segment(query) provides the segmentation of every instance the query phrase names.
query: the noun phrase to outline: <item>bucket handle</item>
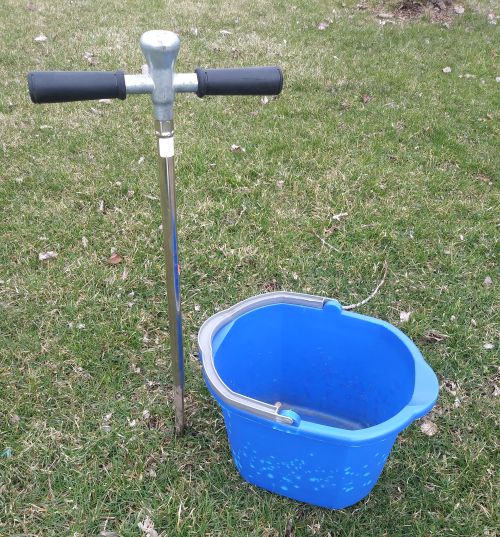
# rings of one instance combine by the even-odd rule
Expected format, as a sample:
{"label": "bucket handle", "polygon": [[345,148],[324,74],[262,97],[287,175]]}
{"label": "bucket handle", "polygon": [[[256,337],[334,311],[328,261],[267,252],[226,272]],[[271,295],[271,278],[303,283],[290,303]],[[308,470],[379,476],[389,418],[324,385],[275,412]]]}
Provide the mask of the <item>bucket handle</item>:
{"label": "bucket handle", "polygon": [[274,292],[252,297],[237,304],[226,310],[222,311],[208,319],[200,329],[198,341],[205,377],[216,395],[225,402],[230,405],[250,413],[255,414],[279,423],[298,426],[300,422],[300,416],[296,413],[289,409],[281,409],[281,403],[269,404],[235,392],[228,387],[220,377],[214,365],[212,343],[213,338],[217,331],[237,318],[250,310],[267,305],[284,303],[295,304],[322,309],[326,299],[317,296],[297,293],[281,292]]}

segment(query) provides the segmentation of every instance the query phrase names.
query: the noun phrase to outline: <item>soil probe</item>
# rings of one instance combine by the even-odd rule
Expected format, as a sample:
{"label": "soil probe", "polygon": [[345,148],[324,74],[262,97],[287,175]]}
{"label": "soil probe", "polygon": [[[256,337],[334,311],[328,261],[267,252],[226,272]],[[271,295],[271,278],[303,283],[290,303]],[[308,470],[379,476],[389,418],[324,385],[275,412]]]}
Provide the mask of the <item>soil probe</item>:
{"label": "soil probe", "polygon": [[148,74],[136,75],[126,75],[123,71],[109,72],[70,71],[32,72],[28,74],[29,95],[34,103],[49,103],[90,100],[109,98],[125,99],[128,94],[150,94],[153,102],[154,127],[157,140],[161,206],[165,260],[172,367],[174,387],[175,427],[177,433],[181,433],[185,427],[184,396],[183,339],[176,222],[175,180],[174,163],[174,133],[173,114],[175,93],[195,93],[200,97],[207,95],[276,95],[280,93],[283,85],[283,76],[279,67],[265,67],[210,69],[196,69],[194,73],[175,73],[175,63],[180,47],[180,38],[171,31],[153,30],[143,34],[139,41],[149,69]]}

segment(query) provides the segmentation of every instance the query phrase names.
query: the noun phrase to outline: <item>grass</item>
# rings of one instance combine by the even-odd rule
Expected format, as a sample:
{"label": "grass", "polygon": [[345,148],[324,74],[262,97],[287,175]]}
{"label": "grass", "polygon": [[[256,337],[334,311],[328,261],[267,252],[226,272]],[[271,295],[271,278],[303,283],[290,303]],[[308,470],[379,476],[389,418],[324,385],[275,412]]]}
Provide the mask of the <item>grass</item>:
{"label": "grass", "polygon": [[[498,173],[498,29],[486,19],[494,4],[465,4],[466,12],[443,26],[425,17],[411,22],[379,25],[373,9],[359,10],[354,1],[198,2],[94,1],[0,0],[2,47],[0,58],[1,169],[0,320],[0,534],[7,536],[91,536],[107,530],[123,537],[142,534],[136,525],[149,515],[162,535],[289,537],[288,520],[298,536],[495,536],[498,498],[498,370],[494,349],[484,349],[485,342],[496,344]],[[335,297],[345,304],[364,299],[379,280],[384,259],[388,264],[387,282],[361,311],[398,324],[400,311],[412,311],[404,331],[417,342],[441,380],[440,399],[430,418],[439,430],[429,438],[415,424],[401,435],[377,486],[369,497],[348,510],[327,511],[269,494],[242,481],[232,463],[222,417],[204,386],[196,356],[195,336],[202,321],[215,312],[253,294],[276,288]],[[141,33],[154,27],[176,30],[183,41],[177,70],[190,71],[197,66],[282,65],[287,79],[283,95],[263,106],[258,98],[178,98],[176,107],[179,234],[183,292],[189,431],[178,439],[172,433],[169,351],[157,181],[149,98],[139,96],[107,105],[95,103],[33,106],[27,96],[25,73],[37,69],[117,69],[138,72],[143,61],[138,44]],[[112,267],[106,261],[115,249],[125,260]],[[38,253],[55,250],[59,257],[41,263]],[[431,330],[445,335],[441,342],[426,338]],[[229,150],[234,142],[247,150],[237,155]],[[84,60],[84,52],[94,53],[95,67]],[[49,38],[44,44],[33,41],[40,32]],[[330,27],[320,32],[318,22],[329,19]]]}

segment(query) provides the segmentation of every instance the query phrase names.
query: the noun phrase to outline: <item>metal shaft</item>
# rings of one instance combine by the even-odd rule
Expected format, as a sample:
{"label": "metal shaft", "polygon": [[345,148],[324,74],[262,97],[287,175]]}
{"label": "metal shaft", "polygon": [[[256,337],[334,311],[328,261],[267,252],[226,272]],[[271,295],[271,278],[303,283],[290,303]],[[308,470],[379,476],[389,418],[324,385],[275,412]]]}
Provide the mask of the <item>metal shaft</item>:
{"label": "metal shaft", "polygon": [[162,215],[164,251],[165,256],[169,327],[171,350],[171,364],[173,380],[173,395],[175,411],[175,429],[178,434],[182,433],[185,427],[184,404],[184,374],[181,306],[177,241],[174,160],[174,144],[173,111],[175,93],[174,82],[174,67],[180,44],[179,38],[174,32],[160,31],[148,31],[141,36],[141,47],[148,65],[151,82],[151,93],[158,148],[161,211]]}
{"label": "metal shaft", "polygon": [[173,393],[175,412],[175,427],[176,433],[182,433],[185,425],[184,406],[184,375],[182,325],[179,269],[177,239],[175,182],[174,163],[174,143],[173,120],[165,121],[155,120],[155,129],[158,145],[158,152],[161,210],[162,217],[164,252],[165,256],[169,327],[171,347],[171,363],[174,387]]}

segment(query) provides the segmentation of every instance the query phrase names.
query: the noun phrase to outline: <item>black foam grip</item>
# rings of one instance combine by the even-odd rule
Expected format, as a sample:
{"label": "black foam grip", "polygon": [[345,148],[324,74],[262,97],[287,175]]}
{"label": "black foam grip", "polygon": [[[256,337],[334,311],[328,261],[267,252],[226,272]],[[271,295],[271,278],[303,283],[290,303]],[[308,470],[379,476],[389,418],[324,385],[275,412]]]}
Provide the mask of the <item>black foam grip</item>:
{"label": "black foam grip", "polygon": [[283,85],[283,75],[281,69],[277,67],[248,67],[250,68],[195,69],[198,81],[198,87],[197,94],[200,98],[206,95],[276,95],[281,92]]}
{"label": "black foam grip", "polygon": [[32,72],[28,74],[28,83],[31,100],[35,103],[48,103],[91,100],[106,98],[113,98],[126,99],[125,76],[123,71],[109,72],[75,71],[48,71],[46,72]]}

